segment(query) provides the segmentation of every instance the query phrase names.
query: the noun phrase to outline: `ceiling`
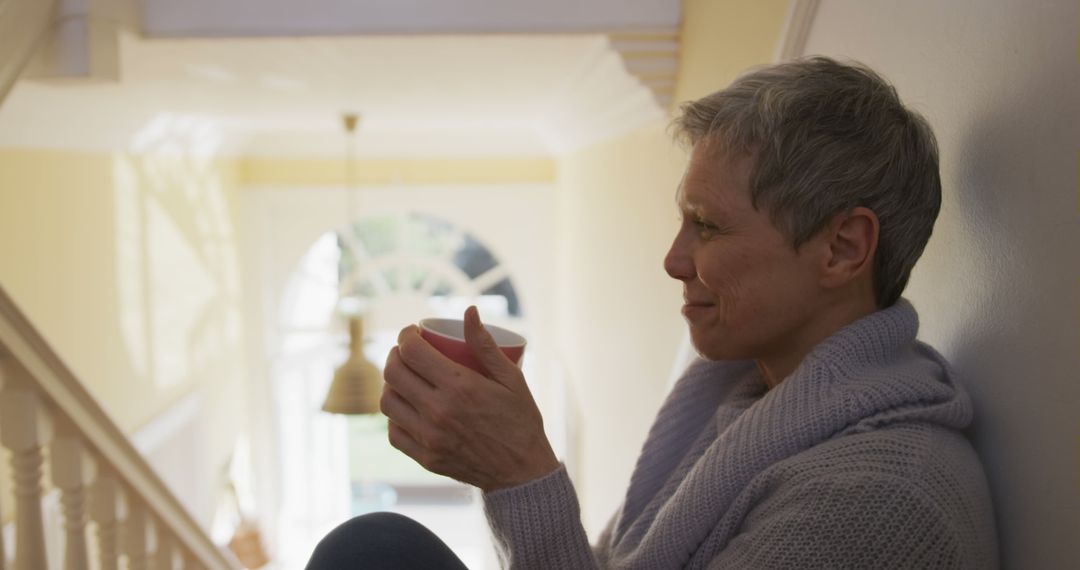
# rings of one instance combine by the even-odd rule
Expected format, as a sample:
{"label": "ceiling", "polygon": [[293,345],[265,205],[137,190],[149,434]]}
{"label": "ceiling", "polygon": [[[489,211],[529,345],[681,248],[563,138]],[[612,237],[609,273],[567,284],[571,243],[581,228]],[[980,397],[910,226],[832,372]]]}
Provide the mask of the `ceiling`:
{"label": "ceiling", "polygon": [[662,118],[677,64],[678,0],[612,0],[527,2],[523,0],[457,0],[452,11],[445,0],[233,0],[143,1],[140,34],[122,31],[115,36],[119,81],[21,79],[0,108],[0,146],[142,151],[175,148],[209,154],[268,156],[341,156],[343,137],[339,116],[345,110],[363,115],[356,144],[359,154],[376,157],[447,156],[528,156],[558,154]]}
{"label": "ceiling", "polygon": [[360,34],[603,32],[626,30],[648,30],[677,28],[680,22],[681,4],[679,0],[288,0],[141,0],[140,11],[143,32],[155,36],[294,36]]}

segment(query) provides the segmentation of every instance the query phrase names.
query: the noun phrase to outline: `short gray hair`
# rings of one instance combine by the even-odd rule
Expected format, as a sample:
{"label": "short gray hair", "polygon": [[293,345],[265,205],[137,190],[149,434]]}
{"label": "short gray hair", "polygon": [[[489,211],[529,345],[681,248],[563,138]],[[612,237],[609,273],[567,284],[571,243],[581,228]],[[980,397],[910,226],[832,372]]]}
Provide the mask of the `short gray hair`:
{"label": "short gray hair", "polygon": [[755,208],[764,208],[778,229],[791,239],[796,249],[823,228],[834,215],[861,206],[872,210],[880,220],[879,244],[873,266],[875,298],[879,308],[894,305],[907,284],[912,267],[923,252],[940,209],[941,191],[937,143],[928,122],[920,115],[902,105],[894,87],[870,68],[858,63],[841,63],[827,57],[813,57],[755,69],[737,78],[728,88],[681,106],[682,114],[672,122],[677,138],[694,147],[703,141],[725,153],[747,153],[755,158],[751,174],[751,199]]}

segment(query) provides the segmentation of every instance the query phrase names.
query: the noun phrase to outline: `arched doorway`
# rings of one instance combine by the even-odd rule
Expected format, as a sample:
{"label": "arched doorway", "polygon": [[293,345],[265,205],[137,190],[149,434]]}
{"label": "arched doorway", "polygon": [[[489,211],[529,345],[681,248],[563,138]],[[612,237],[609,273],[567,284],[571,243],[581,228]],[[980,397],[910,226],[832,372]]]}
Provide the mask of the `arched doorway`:
{"label": "arched doorway", "polygon": [[[477,237],[447,221],[415,211],[400,211],[364,218],[318,237],[288,279],[278,314],[279,348],[273,369],[282,469],[280,535],[303,537],[283,545],[282,560],[303,559],[310,544],[348,517],[375,510],[395,510],[416,518],[439,534],[471,567],[484,568],[495,561],[478,497],[471,488],[427,472],[388,444],[384,417],[342,417],[318,411],[335,367],[345,358],[344,315],[359,313],[366,317],[365,354],[381,367],[401,327],[427,316],[460,317],[467,305],[477,304],[485,321],[517,330],[528,336],[529,324],[510,272]],[[531,365],[528,353],[523,366],[528,378]]]}

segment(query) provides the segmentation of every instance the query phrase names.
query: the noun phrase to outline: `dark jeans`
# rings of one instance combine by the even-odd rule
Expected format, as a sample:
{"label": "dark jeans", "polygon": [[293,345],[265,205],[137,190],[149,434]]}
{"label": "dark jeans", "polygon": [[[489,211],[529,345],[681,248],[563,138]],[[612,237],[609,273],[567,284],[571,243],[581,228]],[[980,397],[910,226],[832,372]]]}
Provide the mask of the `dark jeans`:
{"label": "dark jeans", "polygon": [[458,570],[468,570],[458,557],[436,535],[419,523],[403,515],[387,512],[377,512],[356,517],[340,525],[324,537],[316,547],[307,566],[307,570]]}

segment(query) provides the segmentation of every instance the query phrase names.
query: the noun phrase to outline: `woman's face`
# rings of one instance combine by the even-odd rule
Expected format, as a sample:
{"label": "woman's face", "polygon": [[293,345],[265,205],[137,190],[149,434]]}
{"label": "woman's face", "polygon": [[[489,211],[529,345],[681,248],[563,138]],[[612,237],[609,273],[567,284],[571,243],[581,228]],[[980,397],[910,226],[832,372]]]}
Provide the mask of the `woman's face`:
{"label": "woman's face", "polygon": [[696,348],[706,359],[721,360],[782,358],[800,347],[800,339],[807,335],[811,318],[817,310],[819,287],[815,265],[816,248],[804,246],[797,252],[786,237],[773,225],[766,212],[755,210],[751,204],[749,181],[752,158],[746,157],[727,160],[698,147],[693,153],[676,198],[683,221],[664,262],[666,273],[683,283],[685,304],[682,310]]}

